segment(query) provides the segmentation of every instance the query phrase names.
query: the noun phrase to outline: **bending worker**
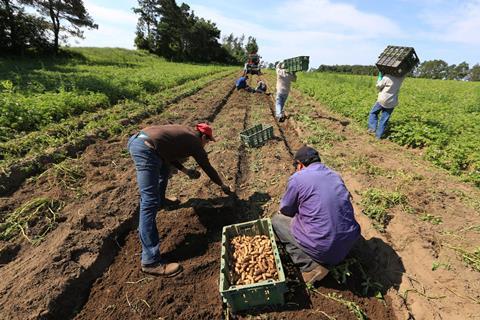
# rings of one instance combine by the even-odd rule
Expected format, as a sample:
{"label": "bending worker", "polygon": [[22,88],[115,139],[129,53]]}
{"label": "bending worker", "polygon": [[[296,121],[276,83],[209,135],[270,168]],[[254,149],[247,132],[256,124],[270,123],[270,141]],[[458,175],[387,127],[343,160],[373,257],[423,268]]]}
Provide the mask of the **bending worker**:
{"label": "bending worker", "polygon": [[324,278],[330,271],[325,267],[336,265],[344,259],[360,235],[360,227],[354,217],[354,213],[350,198],[350,194],[340,176],[321,163],[320,157],[317,151],[310,147],[304,146],[297,151],[294,158],[294,165],[296,172],[290,177],[280,205],[280,213],[272,216],[272,225],[280,241],[285,244],[286,249],[292,260],[299,268],[306,283],[313,283]]}
{"label": "bending worker", "polygon": [[207,124],[201,123],[196,125],[195,129],[180,125],[164,125],[147,127],[130,138],[127,147],[135,163],[138,185],[140,193],[139,235],[142,246],[141,263],[143,272],[155,275],[174,276],[182,271],[181,265],[177,263],[168,263],[162,260],[159,249],[160,242],[156,222],[157,211],[163,203],[170,173],[170,165],[174,166],[192,179],[197,179],[201,176],[199,171],[185,168],[178,160],[192,156],[211,180],[222,188],[223,192],[229,195],[232,193],[229,187],[225,185],[215,169],[211,165],[204,147],[209,141],[215,141],[211,127]]}

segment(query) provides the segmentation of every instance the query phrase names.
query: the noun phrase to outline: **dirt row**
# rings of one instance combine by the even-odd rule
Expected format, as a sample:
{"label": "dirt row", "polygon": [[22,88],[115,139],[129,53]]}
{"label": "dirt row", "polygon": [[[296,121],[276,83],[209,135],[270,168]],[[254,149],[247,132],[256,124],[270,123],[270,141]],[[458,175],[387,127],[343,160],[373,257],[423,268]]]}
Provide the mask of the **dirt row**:
{"label": "dirt row", "polygon": [[[421,152],[400,147],[386,140],[378,141],[366,134],[365,129],[330,111],[318,102],[294,90],[291,95],[288,110],[290,117],[286,125],[295,129],[302,141],[315,144],[320,151],[325,162],[341,174],[354,199],[357,217],[362,227],[362,234],[367,241],[378,246],[371,249],[377,254],[373,257],[384,279],[382,283],[390,283],[398,317],[414,319],[479,319],[480,309],[480,273],[473,269],[474,265],[465,263],[473,256],[464,254],[474,252],[480,242],[480,192],[474,187],[465,183],[423,160]],[[401,194],[404,198],[403,203],[389,209],[385,231],[380,233],[368,217],[361,213],[365,208],[366,190]],[[408,308],[407,314],[403,313],[402,305]],[[312,125],[305,116],[314,120]]]}
{"label": "dirt row", "polygon": [[[180,198],[182,204],[159,211],[157,224],[162,240],[162,251],[169,260],[181,262],[185,269],[180,276],[169,279],[151,277],[140,272],[140,244],[135,230],[138,217],[138,198],[133,165],[125,148],[129,134],[90,145],[79,158],[66,163],[69,168],[82,168],[84,175],[72,182],[53,168],[44,175],[26,183],[10,197],[2,199],[0,215],[11,211],[33,198],[46,197],[66,202],[57,219],[56,229],[47,234],[39,245],[33,245],[21,237],[12,242],[0,242],[0,317],[7,319],[63,319],[75,317],[81,319],[220,319],[225,318],[256,319],[358,319],[359,309],[371,319],[476,319],[480,313],[479,274],[466,266],[453,248],[471,249],[479,243],[479,218],[475,200],[480,198],[478,191],[433,168],[416,154],[385,141],[376,142],[354,125],[294,90],[286,104],[290,117],[284,124],[276,123],[273,116],[273,96],[233,91],[233,79],[226,78],[171,106],[161,114],[145,120],[137,128],[159,123],[182,123],[191,125],[200,120],[210,120],[219,141],[207,146],[212,164],[238,195],[238,199],[227,197],[204,175],[198,180],[190,180],[182,174],[174,175],[167,192]],[[361,223],[363,236],[346,261],[351,274],[343,283],[331,273],[317,288],[306,289],[287,257],[283,257],[290,290],[286,296],[287,304],[282,308],[252,310],[247,314],[231,316],[221,303],[218,288],[221,228],[225,225],[274,215],[291,171],[291,155],[304,142],[317,147],[327,165],[340,172],[355,201],[356,218]],[[406,196],[407,204],[390,208],[386,232],[379,232],[363,213],[365,191],[374,188],[400,192]],[[245,148],[239,138],[239,132],[257,123],[274,125],[275,137],[261,148]],[[443,218],[439,225],[421,219],[427,213]],[[440,263],[433,272],[432,265]],[[187,165],[196,166],[191,160]]]}
{"label": "dirt row", "polygon": [[[279,309],[260,309],[232,317],[222,305],[218,291],[220,244],[221,229],[223,225],[270,216],[278,210],[278,203],[291,170],[290,144],[286,141],[284,130],[277,126],[271,113],[272,103],[269,96],[238,91],[234,93],[212,123],[221,141],[209,146],[211,162],[219,171],[225,180],[234,186],[239,197],[236,201],[225,197],[204,176],[198,181],[190,181],[180,174],[174,177],[169,187],[169,194],[180,197],[182,205],[159,212],[157,224],[162,240],[162,250],[167,258],[181,262],[185,269],[181,275],[172,279],[158,278],[147,276],[140,271],[138,255],[140,248],[136,232],[132,232],[107,273],[94,284],[88,301],[77,317],[79,319],[106,318],[118,318],[205,319],[266,317],[273,319],[328,319],[322,312],[340,319],[356,319],[355,315],[339,302],[327,299],[322,294],[335,294],[354,301],[373,319],[395,319],[388,298],[383,302],[373,297],[361,296],[351,292],[351,288],[339,285],[331,278],[327,286],[308,292],[295,270],[290,264],[289,283],[291,289],[287,296],[287,305]],[[260,148],[244,148],[239,139],[239,132],[257,123],[269,124],[275,126],[275,138]]]}
{"label": "dirt row", "polygon": [[[83,304],[92,282],[106,271],[117,253],[126,236],[137,224],[138,199],[133,166],[125,148],[128,135],[90,145],[79,158],[70,160],[81,169],[84,175],[70,184],[65,184],[66,179],[52,168],[48,173],[26,183],[10,197],[2,203],[2,214],[9,212],[34,198],[46,197],[66,203],[58,215],[56,229],[47,234],[40,244],[32,245],[23,237],[18,237],[12,242],[2,242],[2,266],[0,270],[0,314],[2,319],[69,318]],[[175,122],[179,119],[190,122],[214,117],[225,103],[234,88],[228,78],[214,83],[192,96],[172,105],[160,117],[148,119],[148,122],[162,123]],[[37,224],[46,222],[42,220]]]}

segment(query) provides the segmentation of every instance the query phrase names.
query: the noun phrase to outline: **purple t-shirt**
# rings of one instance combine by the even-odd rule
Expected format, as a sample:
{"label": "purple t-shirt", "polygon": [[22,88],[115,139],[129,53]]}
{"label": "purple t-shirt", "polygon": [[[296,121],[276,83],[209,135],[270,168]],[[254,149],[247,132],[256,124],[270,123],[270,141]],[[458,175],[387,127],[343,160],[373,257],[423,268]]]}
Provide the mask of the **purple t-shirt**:
{"label": "purple t-shirt", "polygon": [[354,211],[350,199],[350,194],[339,175],[321,163],[314,163],[290,176],[285,193],[281,201],[280,210],[285,215],[292,216],[291,232],[307,254],[320,263],[334,265],[342,261],[350,250],[360,234],[360,227],[354,217]]}

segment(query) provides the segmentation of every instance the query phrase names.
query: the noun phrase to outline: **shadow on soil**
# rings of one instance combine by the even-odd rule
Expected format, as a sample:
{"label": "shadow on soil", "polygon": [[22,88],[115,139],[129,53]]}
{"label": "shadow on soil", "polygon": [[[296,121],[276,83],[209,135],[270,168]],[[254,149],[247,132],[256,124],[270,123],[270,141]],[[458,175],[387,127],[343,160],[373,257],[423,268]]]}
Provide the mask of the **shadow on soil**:
{"label": "shadow on soil", "polygon": [[390,287],[398,290],[405,270],[401,259],[392,247],[379,238],[372,238],[367,240],[362,236],[344,261],[335,267],[330,268],[330,273],[324,280],[316,285],[341,291],[348,290],[358,296],[365,297],[380,297],[386,294]]}
{"label": "shadow on soil", "polygon": [[[205,231],[188,232],[175,246],[173,250],[165,253],[164,256],[167,260],[178,261],[184,261],[195,257],[204,255],[208,249],[209,244],[215,242],[220,242],[222,237],[222,226],[239,223],[259,218],[258,212],[262,212],[262,205],[270,200],[271,197],[265,193],[256,192],[247,199],[243,199],[233,196],[220,197],[210,199],[192,198],[185,202],[178,205],[167,208],[167,211],[192,208],[200,223],[205,229]],[[256,216],[249,215],[248,212],[255,212]]]}
{"label": "shadow on soil", "polygon": [[[382,239],[374,238],[367,240],[361,237],[346,259],[340,264],[336,266],[338,272],[331,271],[327,277],[321,281],[314,284],[314,287],[318,289],[324,288],[342,292],[348,291],[359,297],[374,298],[374,297],[382,299],[389,289],[393,287],[398,290],[403,272],[405,271],[402,261],[395,251],[386,243]],[[289,290],[285,295],[285,305],[274,307],[267,307],[250,310],[244,313],[238,313],[239,317],[252,316],[257,316],[265,313],[272,312],[295,311],[309,309],[313,307],[308,290],[299,270],[293,263],[281,244],[279,244],[279,248],[286,279]],[[341,280],[344,275],[344,281]],[[330,267],[331,270],[336,268]]]}

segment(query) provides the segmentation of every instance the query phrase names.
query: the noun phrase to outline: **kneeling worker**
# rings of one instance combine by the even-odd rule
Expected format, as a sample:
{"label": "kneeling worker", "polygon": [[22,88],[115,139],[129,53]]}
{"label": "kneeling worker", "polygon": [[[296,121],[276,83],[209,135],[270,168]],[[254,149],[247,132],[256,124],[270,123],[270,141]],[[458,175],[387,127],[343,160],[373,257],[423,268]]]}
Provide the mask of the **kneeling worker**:
{"label": "kneeling worker", "polygon": [[200,172],[193,169],[186,169],[178,160],[192,156],[212,181],[221,187],[224,193],[228,195],[233,194],[229,187],[225,185],[215,169],[211,165],[204,147],[209,141],[214,141],[212,129],[208,124],[201,123],[196,125],[195,129],[180,125],[164,125],[147,127],[130,138],[127,147],[135,163],[138,187],[140,192],[139,235],[142,246],[141,263],[143,272],[155,275],[168,276],[173,276],[183,271],[179,263],[168,263],[161,258],[159,249],[160,243],[158,231],[156,225],[156,216],[159,208],[165,200],[165,194],[170,173],[170,165],[174,166],[192,179],[200,178]]}
{"label": "kneeling worker", "polygon": [[280,205],[280,213],[272,216],[272,225],[279,239],[285,246],[293,261],[300,269],[305,282],[310,283],[323,279],[330,271],[324,266],[334,266],[344,259],[360,235],[360,227],[354,217],[354,211],[350,199],[350,194],[339,175],[322,164],[318,152],[313,148],[305,146],[296,151],[294,165],[296,172],[290,177]]}
{"label": "kneeling worker", "polygon": [[244,89],[248,89],[248,83],[247,85],[248,76],[245,75],[236,80],[236,88],[237,90]]}

